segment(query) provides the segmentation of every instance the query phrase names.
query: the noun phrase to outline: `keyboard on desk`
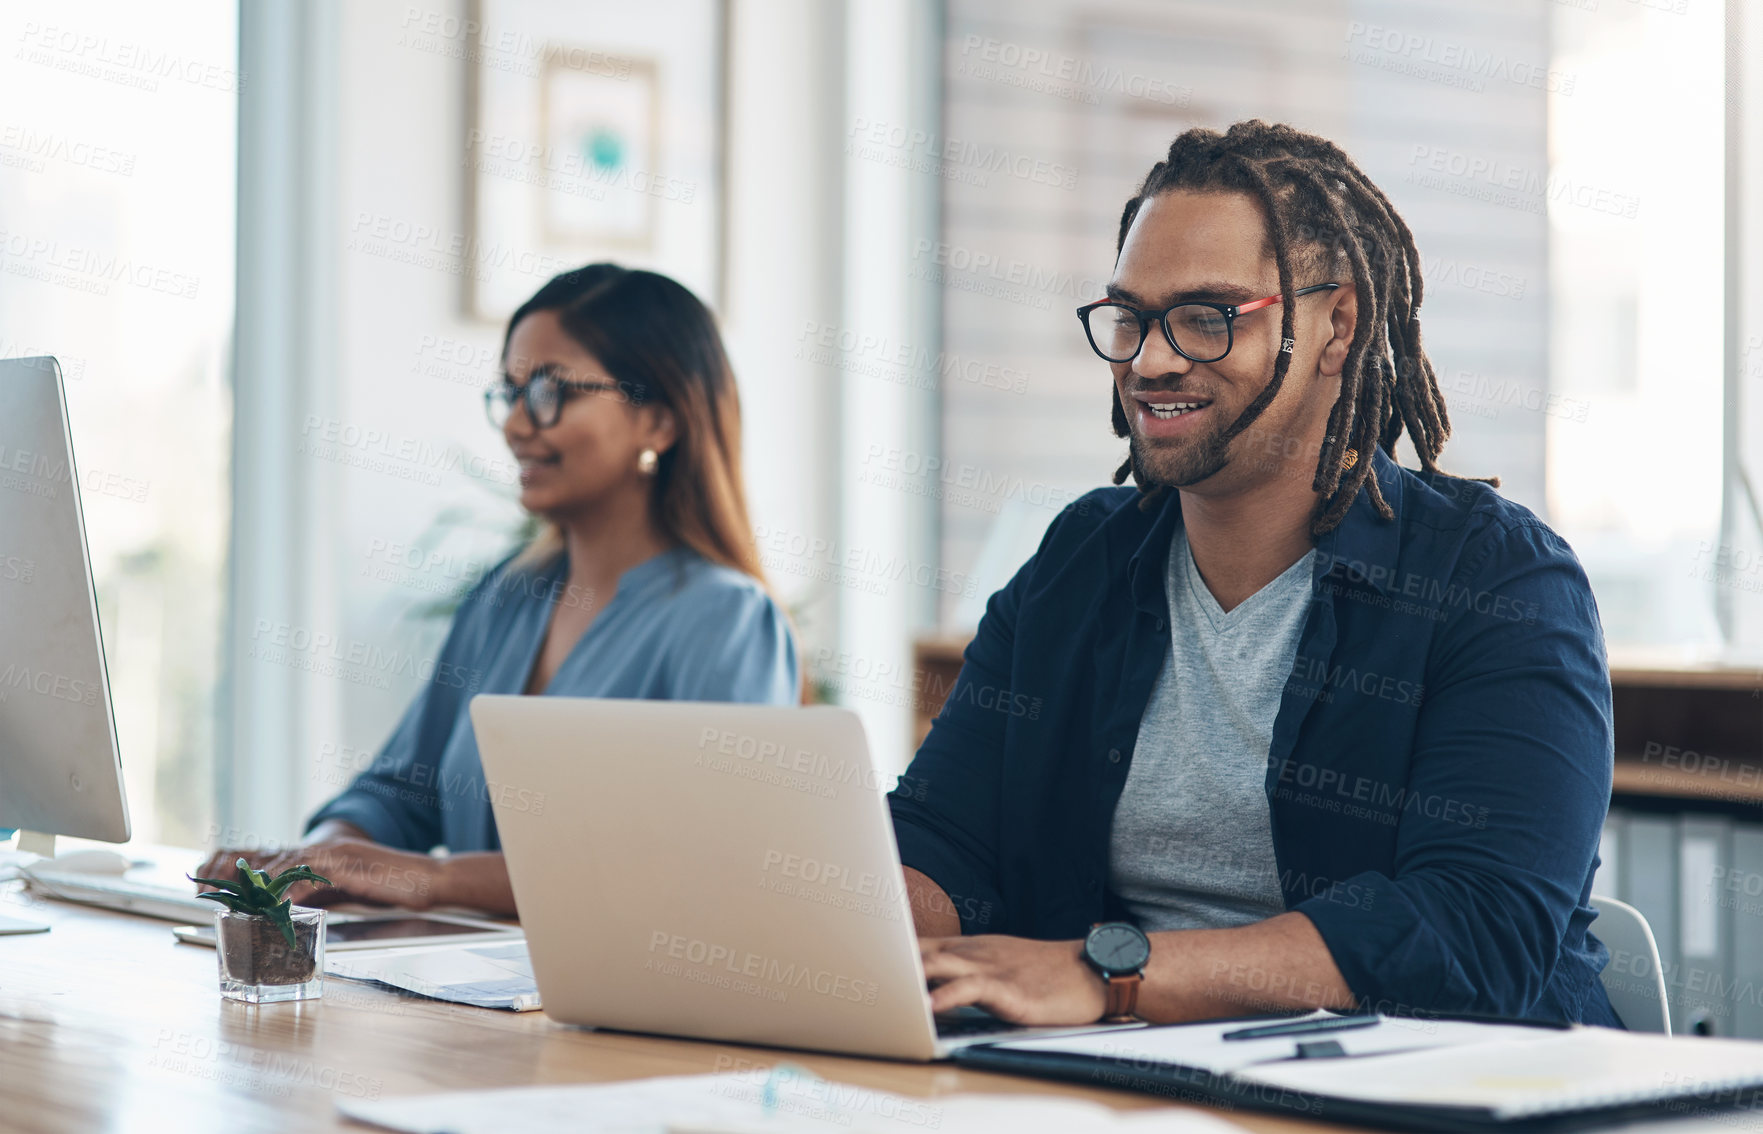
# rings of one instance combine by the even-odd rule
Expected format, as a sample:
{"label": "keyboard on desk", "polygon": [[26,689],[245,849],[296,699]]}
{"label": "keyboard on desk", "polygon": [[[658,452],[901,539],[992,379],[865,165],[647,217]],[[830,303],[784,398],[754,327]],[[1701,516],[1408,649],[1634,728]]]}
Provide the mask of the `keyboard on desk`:
{"label": "keyboard on desk", "polygon": [[192,889],[183,889],[132,880],[120,876],[56,871],[49,869],[33,869],[22,872],[27,891],[33,895],[179,922],[210,922],[216,907],[215,903],[198,899]]}

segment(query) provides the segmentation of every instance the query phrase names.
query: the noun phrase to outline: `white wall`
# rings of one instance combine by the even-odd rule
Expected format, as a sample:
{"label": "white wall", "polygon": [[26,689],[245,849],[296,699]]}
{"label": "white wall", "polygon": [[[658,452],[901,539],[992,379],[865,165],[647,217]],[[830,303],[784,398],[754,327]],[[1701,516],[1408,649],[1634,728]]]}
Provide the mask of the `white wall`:
{"label": "white wall", "polygon": [[758,549],[774,590],[791,610],[805,654],[836,645],[838,611],[814,576],[814,560],[791,552],[799,539],[836,533],[839,500],[829,470],[839,446],[837,389],[813,361],[808,343],[818,327],[836,324],[841,307],[842,163],[838,156],[843,23],[841,6],[816,0],[740,0],[731,5],[728,92],[726,267],[722,325],[741,391],[747,484]]}

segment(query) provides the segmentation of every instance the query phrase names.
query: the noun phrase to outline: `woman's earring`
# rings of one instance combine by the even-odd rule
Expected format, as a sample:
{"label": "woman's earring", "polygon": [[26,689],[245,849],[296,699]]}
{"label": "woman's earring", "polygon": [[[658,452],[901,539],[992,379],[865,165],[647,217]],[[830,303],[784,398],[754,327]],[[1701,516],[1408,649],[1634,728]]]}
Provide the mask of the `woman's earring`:
{"label": "woman's earring", "polygon": [[1359,455],[1356,448],[1347,448],[1343,454],[1341,467],[1343,472],[1350,470],[1356,465]]}
{"label": "woman's earring", "polygon": [[653,475],[656,471],[658,466],[658,453],[652,448],[646,448],[639,453],[637,464],[638,471],[645,476]]}

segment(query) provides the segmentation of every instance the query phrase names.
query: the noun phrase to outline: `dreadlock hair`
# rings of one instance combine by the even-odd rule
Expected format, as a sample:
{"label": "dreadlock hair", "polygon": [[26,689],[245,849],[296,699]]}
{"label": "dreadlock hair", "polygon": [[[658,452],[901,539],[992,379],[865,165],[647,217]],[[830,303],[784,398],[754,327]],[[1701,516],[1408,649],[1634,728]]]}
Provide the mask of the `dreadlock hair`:
{"label": "dreadlock hair", "polygon": [[[1260,201],[1283,296],[1296,290],[1294,270],[1338,269],[1344,259],[1350,267],[1359,299],[1359,313],[1342,374],[1342,389],[1331,411],[1312,487],[1321,497],[1312,520],[1312,536],[1326,534],[1341,522],[1363,484],[1383,520],[1395,515],[1382,495],[1368,455],[1375,444],[1389,453],[1406,428],[1424,471],[1441,474],[1436,462],[1450,429],[1445,403],[1422,344],[1418,315],[1423,292],[1420,258],[1409,229],[1383,193],[1338,146],[1319,136],[1257,119],[1236,123],[1224,133],[1197,127],[1180,134],[1124,207],[1117,236],[1117,257],[1140,207],[1153,196],[1174,190],[1246,192]],[[1248,428],[1279,393],[1293,354],[1280,351],[1270,381],[1221,439],[1225,443]],[[1166,486],[1145,484],[1130,455],[1112,478],[1120,485],[1130,472],[1141,490],[1140,508],[1152,508],[1166,495]],[[1111,418],[1116,436],[1128,437],[1130,429],[1116,388]],[[1294,341],[1295,303],[1282,303],[1281,341]]]}

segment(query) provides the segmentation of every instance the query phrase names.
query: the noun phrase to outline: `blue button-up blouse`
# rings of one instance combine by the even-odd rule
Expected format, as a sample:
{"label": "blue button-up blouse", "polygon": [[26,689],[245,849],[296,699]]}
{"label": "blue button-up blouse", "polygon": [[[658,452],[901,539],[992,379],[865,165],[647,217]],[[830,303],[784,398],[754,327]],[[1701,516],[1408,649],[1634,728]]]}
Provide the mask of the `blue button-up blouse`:
{"label": "blue button-up blouse", "polygon": [[[381,844],[421,852],[443,845],[455,852],[497,850],[500,844],[467,705],[477,693],[522,694],[544,641],[554,604],[592,600],[569,588],[567,559],[562,556],[546,568],[521,570],[505,564],[479,583],[462,603],[430,679],[374,761],[350,786],[311,817],[307,830],[328,818],[351,822]],[[631,567],[559,668],[542,695],[794,704],[799,701],[797,649],[785,614],[753,578],[679,547]]]}

